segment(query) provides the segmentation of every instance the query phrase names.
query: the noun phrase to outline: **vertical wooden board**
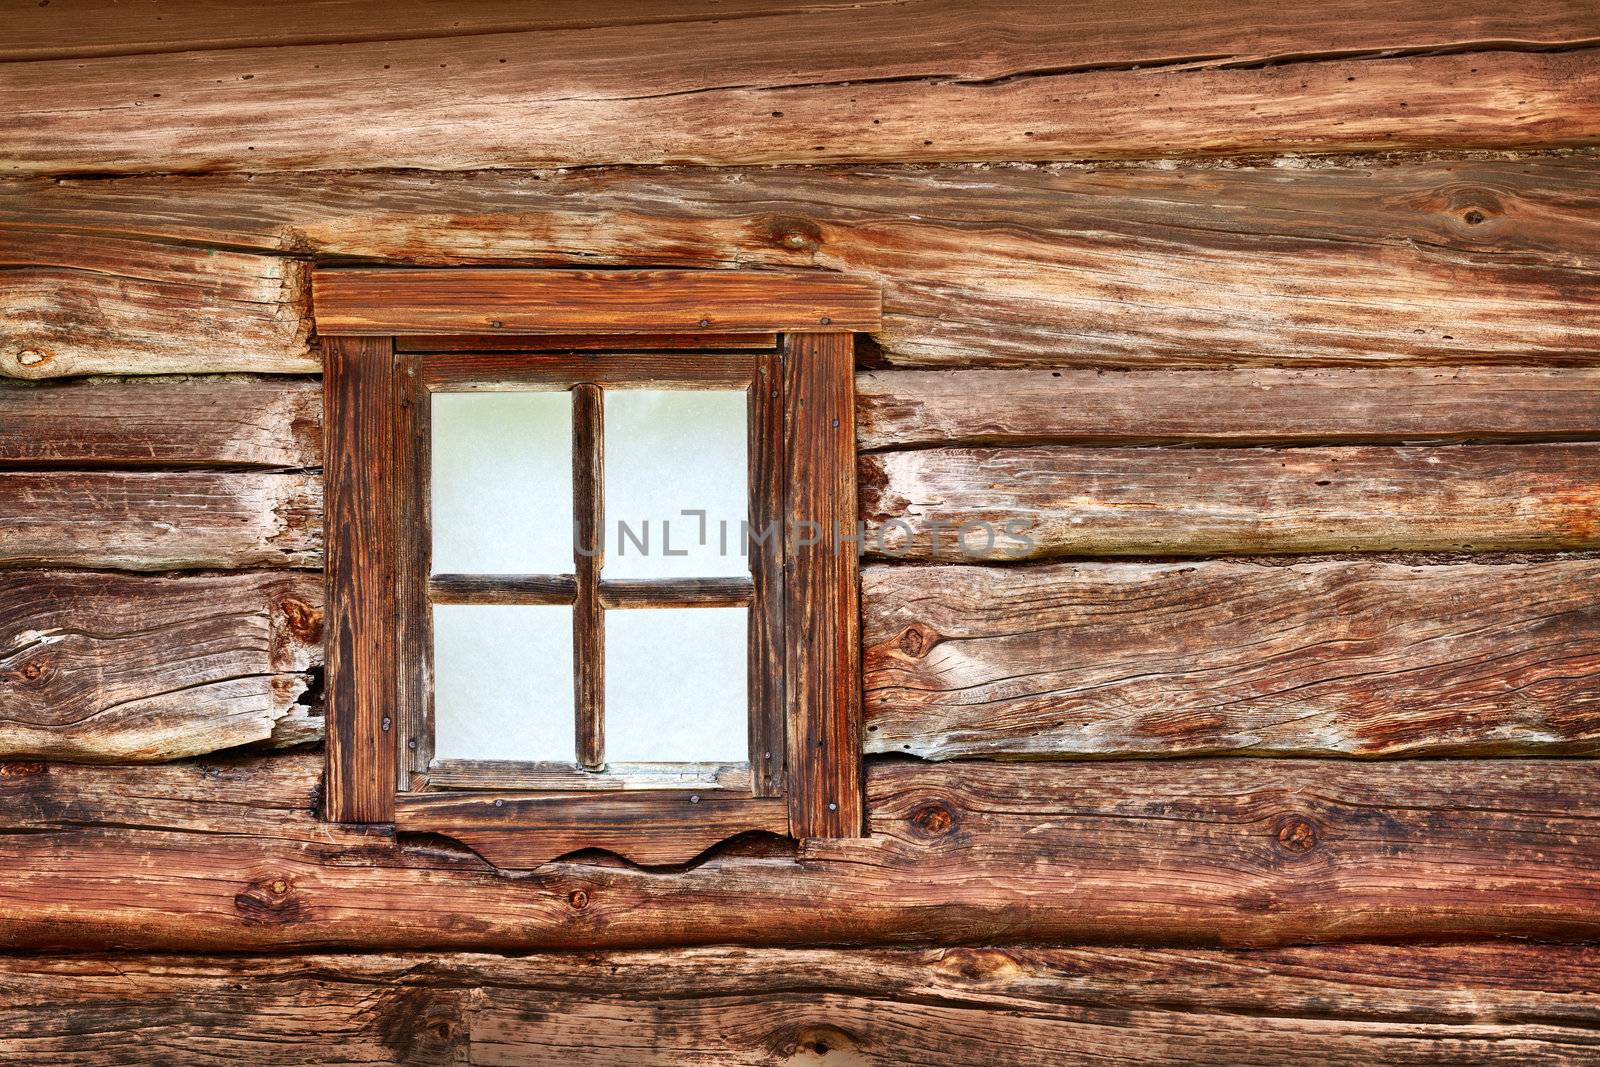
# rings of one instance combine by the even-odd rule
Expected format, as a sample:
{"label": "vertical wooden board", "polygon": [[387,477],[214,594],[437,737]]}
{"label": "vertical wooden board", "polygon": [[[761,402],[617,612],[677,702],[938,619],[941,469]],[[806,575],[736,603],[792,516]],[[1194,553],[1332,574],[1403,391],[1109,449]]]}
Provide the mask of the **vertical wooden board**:
{"label": "vertical wooden board", "polygon": [[795,334],[787,338],[784,360],[786,486],[784,507],[786,551],[786,674],[789,710],[791,832],[797,837],[849,837],[862,833],[858,559],[856,533],[853,338],[848,334]]}
{"label": "vertical wooden board", "polygon": [[397,552],[391,494],[395,475],[395,414],[392,400],[393,346],[390,338],[334,338],[325,341],[325,457],[327,551],[327,706],[329,742],[325,805],[328,818],[343,822],[385,822],[392,821],[395,772],[394,714],[396,685],[395,589]]}
{"label": "vertical wooden board", "polygon": [[762,357],[749,392],[750,445],[749,474],[752,528],[747,548],[751,559],[752,589],[750,622],[749,703],[751,708],[750,753],[754,792],[758,796],[782,796],[786,745],[783,560],[784,548],[782,533],[784,452],[783,413],[783,368],[781,356]]}
{"label": "vertical wooden board", "polygon": [[605,614],[599,595],[599,579],[604,561],[604,399],[600,386],[583,382],[572,389],[572,448],[573,488],[577,542],[574,553],[577,587],[573,616],[574,688],[577,717],[577,761],[586,768],[599,769],[604,761]]}

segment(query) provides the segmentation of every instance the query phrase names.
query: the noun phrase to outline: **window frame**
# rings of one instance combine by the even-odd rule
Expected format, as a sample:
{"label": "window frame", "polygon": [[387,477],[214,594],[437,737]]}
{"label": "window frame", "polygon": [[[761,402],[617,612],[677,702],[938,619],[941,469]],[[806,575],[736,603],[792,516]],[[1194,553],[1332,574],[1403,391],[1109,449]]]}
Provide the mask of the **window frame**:
{"label": "window frame", "polygon": [[[813,532],[856,534],[853,333],[875,329],[880,315],[877,287],[835,274],[714,271],[324,268],[313,272],[313,306],[324,355],[328,647],[326,816],[333,821],[392,823],[397,830],[453,836],[501,867],[530,868],[571,851],[602,847],[640,863],[680,863],[734,834],[756,830],[802,838],[852,836],[862,833],[858,568],[854,543]],[[775,514],[783,531],[767,558],[753,562],[751,588],[751,769],[747,774],[701,765],[673,765],[672,775],[653,780],[472,761],[472,768],[430,768],[426,726],[429,582],[426,535],[427,397],[438,383],[505,388],[514,377],[547,385],[587,372],[583,381],[655,387],[725,381],[731,368],[750,380],[750,484],[758,515]],[[451,597],[487,595],[464,581]]]}

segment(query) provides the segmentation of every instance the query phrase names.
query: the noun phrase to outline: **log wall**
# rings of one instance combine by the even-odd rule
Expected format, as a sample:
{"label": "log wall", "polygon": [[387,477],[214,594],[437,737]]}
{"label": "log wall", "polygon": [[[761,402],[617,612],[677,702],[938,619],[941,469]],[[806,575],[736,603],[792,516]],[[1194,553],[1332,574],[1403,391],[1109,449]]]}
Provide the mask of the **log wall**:
{"label": "log wall", "polygon": [[[874,1062],[989,1063],[998,1041],[1020,1062],[1568,1063],[1598,1058],[1600,713],[1600,16],[1582,0],[1498,8],[1475,1],[1100,5],[726,1],[712,9],[656,0],[601,14],[592,4],[320,3],[315,21],[229,0],[150,19],[118,4],[19,6],[0,34],[0,859],[0,1062]],[[801,844],[752,833],[675,867],[642,867],[593,851],[513,874],[446,839],[322,821],[322,348],[308,313],[312,264],[815,269],[867,277],[883,287],[883,327],[856,350],[868,837]]]}

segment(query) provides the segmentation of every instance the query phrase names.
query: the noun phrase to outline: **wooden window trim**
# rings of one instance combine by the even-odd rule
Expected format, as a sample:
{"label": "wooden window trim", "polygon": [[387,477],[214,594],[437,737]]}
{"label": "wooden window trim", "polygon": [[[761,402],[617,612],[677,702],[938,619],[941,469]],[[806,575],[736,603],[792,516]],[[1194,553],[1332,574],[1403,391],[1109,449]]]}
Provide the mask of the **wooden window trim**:
{"label": "wooden window trim", "polygon": [[[852,332],[878,327],[877,288],[837,275],[756,272],[326,269],[314,272],[314,311],[325,354],[328,522],[328,818],[452,836],[504,868],[529,868],[580,848],[607,848],[640,863],[680,863],[736,833],[755,830],[801,837],[855,836],[862,832],[858,564],[831,535],[814,540],[807,523],[851,536],[856,528]],[[694,387],[732,379],[749,383],[752,398],[751,489],[763,512],[779,516],[784,533],[748,580],[651,583],[599,580],[598,569],[570,580],[542,576],[458,576],[421,573],[413,535],[429,502],[414,478],[427,470],[427,436],[419,402],[430,382],[490,390],[526,376],[554,375]],[[423,652],[429,594],[448,603],[572,603],[581,614],[650,600],[701,605],[752,603],[751,677],[775,717],[752,716],[751,769],[706,766],[641,767],[630,781],[601,780],[567,765],[436,765],[425,784],[416,772],[428,764],[415,717],[426,702],[405,666]],[[577,403],[596,413],[588,432],[598,430],[598,389]],[[598,751],[598,716],[588,734]],[[762,774],[767,752],[779,768]]]}

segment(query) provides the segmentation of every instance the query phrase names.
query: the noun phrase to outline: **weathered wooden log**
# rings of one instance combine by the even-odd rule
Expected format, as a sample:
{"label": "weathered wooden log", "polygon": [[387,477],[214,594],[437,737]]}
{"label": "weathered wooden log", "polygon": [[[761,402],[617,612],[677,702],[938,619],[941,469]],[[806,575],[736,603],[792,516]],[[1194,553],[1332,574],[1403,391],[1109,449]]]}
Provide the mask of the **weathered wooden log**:
{"label": "weathered wooden log", "polygon": [[1251,367],[1227,372],[1167,371],[1124,373],[1084,370],[873,371],[857,376],[858,439],[863,450],[963,444],[1165,444],[1457,442],[1600,437],[1600,370],[1460,367],[1290,370]]}
{"label": "weathered wooden log", "polygon": [[1065,564],[1031,567],[870,567],[863,574],[867,750],[932,758],[1169,755],[1221,752],[1298,755],[1493,754],[1540,751],[1600,752],[1600,562],[1586,559],[1533,564],[1417,566],[1372,562],[1311,563],[1287,566],[1218,562],[1183,564]]}
{"label": "weathered wooden log", "polygon": [[0,566],[58,565],[146,570],[259,567],[315,567],[321,564],[322,497],[320,476],[296,473],[191,471],[179,472],[0,471]]}
{"label": "weathered wooden log", "polygon": [[998,1047],[1017,1065],[1260,1064],[1300,1057],[1337,1065],[1495,1063],[1560,1064],[1595,1053],[1600,1015],[1600,950],[1588,946],[1459,944],[1436,946],[1343,946],[1242,950],[1020,947],[917,949],[690,949],[507,957],[459,953],[240,957],[102,955],[0,958],[0,1065],[51,1062],[231,1064],[548,1063],[592,1064],[769,1063],[812,1057],[870,1064],[990,1065]]}
{"label": "weathered wooden log", "polygon": [[[1534,159],[1315,169],[1202,169],[898,168],[460,175],[280,175],[0,182],[0,226],[299,254],[309,251],[376,261],[628,265],[820,267],[874,278],[884,289],[883,359],[910,366],[1223,366],[1241,364],[1600,363],[1600,321],[1586,264],[1600,254],[1600,210],[1592,159]],[[171,350],[188,344],[188,370],[212,367],[226,321],[181,323],[169,309],[152,309],[149,328],[129,309],[118,368],[109,367],[116,339],[11,373],[66,374],[76,363],[137,373],[172,365]],[[293,333],[267,342],[248,361],[258,369],[303,370],[307,353]],[[237,285],[245,288],[275,267],[244,263]],[[293,321],[304,311],[287,296],[278,313]],[[136,339],[147,332],[159,339],[148,359]],[[243,312],[247,325],[272,309],[264,305]],[[195,269],[230,268],[228,255]],[[56,330],[50,340],[59,350],[71,341]]]}
{"label": "weathered wooden log", "polygon": [[0,375],[33,378],[112,372],[152,373],[227,371],[312,372],[320,367],[306,347],[310,329],[302,264],[287,258],[104,237],[8,231],[0,245],[0,280]]}
{"label": "weathered wooden log", "polygon": [[861,509],[869,550],[882,557],[941,561],[1006,560],[1068,556],[1249,554],[1396,551],[1449,552],[1600,547],[1600,484],[1595,481],[1600,444],[1265,449],[1149,449],[1050,447],[999,449],[941,449],[864,455],[860,462]]}
{"label": "weathered wooden log", "polygon": [[[1086,4],[1064,18],[1033,0],[991,0],[979,14],[957,0],[915,0],[911,3],[809,0],[801,6],[779,0],[722,0],[711,8],[691,0],[634,0],[624,9],[599,8],[586,0],[549,0],[534,7],[511,0],[436,1],[324,0],[310,19],[290,11],[268,12],[243,0],[172,0],[158,20],[112,5],[19,8],[0,47],[0,60],[79,57],[441,37],[548,30],[591,31],[561,39],[582,42],[608,28],[628,27],[638,42],[651,41],[655,24],[683,24],[695,27],[708,49],[727,49],[738,35],[765,40],[788,33],[798,56],[836,48],[835,62],[848,62],[861,39],[873,39],[885,62],[900,62],[963,42],[941,75],[994,78],[1040,67],[1189,64],[1199,67],[1314,58],[1322,54],[1431,49],[1469,51],[1506,45],[1562,47],[1593,37],[1592,11],[1579,0],[1550,0],[1533,8],[1488,9],[1472,0],[1444,0],[1423,16],[1402,0],[1336,0],[1314,5],[1153,0],[1133,10]],[[728,30],[718,24],[735,18],[762,20]],[[864,76],[872,68],[858,56]]]}
{"label": "weathered wooden log", "polygon": [[317,815],[323,758],[315,753],[136,767],[12,763],[0,777],[0,945],[10,948],[150,949],[241,952],[274,948],[602,948],[682,945],[1126,940],[1157,944],[1281,944],[1345,940],[1535,938],[1588,940],[1600,935],[1600,858],[1592,844],[1600,816],[1600,763],[1585,761],[1398,762],[1247,760],[1092,762],[1081,764],[872,762],[867,773],[869,838],[808,841],[794,857],[757,841],[727,846],[683,867],[650,870],[572,857],[524,874],[505,874],[433,837],[393,839],[385,830],[324,823]]}
{"label": "weathered wooden log", "polygon": [[250,743],[314,739],[322,721],[302,700],[310,683],[309,669],[322,663],[322,576],[284,571],[170,578],[103,573],[24,570],[0,572],[0,757],[125,762],[170,760]]}
{"label": "weathered wooden log", "polygon": [[249,466],[292,469],[320,466],[322,448],[321,383],[304,378],[207,378],[129,379],[28,383],[0,380],[0,463],[15,466]]}
{"label": "weathered wooden log", "polygon": [[[0,63],[0,166],[12,173],[104,173],[392,168],[463,170],[489,167],[691,163],[714,166],[819,162],[1121,159],[1300,152],[1536,148],[1595,144],[1600,105],[1600,56],[1593,48],[1548,52],[1502,51],[1376,58],[1299,56],[1290,64],[1209,70],[1193,53],[1116,66],[1084,47],[1051,47],[987,14],[956,7],[918,26],[902,9],[873,5],[760,19],[239,49]],[[1574,12],[1555,33],[1593,43],[1593,20]],[[972,41],[996,32],[1007,42],[983,49]]]}

